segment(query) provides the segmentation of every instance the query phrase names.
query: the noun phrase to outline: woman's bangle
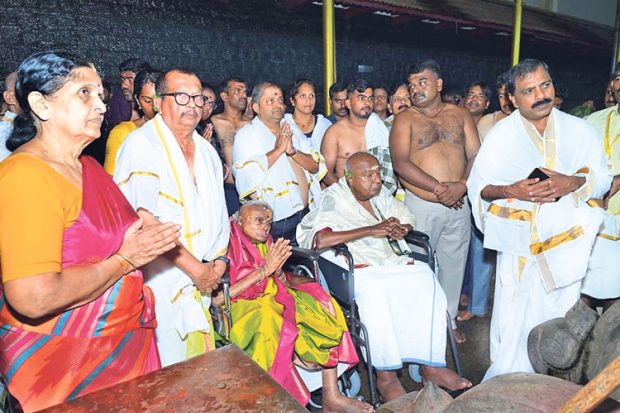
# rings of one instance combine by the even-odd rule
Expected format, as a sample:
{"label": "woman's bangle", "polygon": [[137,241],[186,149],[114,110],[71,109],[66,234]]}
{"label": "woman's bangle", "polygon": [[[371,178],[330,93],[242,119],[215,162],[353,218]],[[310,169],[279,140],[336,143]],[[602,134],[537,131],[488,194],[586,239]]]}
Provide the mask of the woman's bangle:
{"label": "woman's bangle", "polygon": [[257,269],[260,271],[260,276],[258,282],[257,280],[257,284],[258,284],[264,280],[266,278],[267,278],[266,270],[265,270],[264,266],[262,266]]}
{"label": "woman's bangle", "polygon": [[280,271],[276,273],[277,278],[281,281],[283,282],[287,279],[286,278],[284,271],[280,270]]}
{"label": "woman's bangle", "polygon": [[117,252],[114,256],[118,257],[121,267],[123,271],[123,275],[125,275],[132,272],[136,270],[136,265],[127,257],[121,253]]}

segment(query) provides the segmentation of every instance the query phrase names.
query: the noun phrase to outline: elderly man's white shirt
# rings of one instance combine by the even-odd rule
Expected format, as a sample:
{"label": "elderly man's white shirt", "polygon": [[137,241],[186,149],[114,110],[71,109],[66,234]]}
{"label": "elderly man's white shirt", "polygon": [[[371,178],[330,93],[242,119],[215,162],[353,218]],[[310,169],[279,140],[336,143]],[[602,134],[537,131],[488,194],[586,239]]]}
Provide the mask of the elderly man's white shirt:
{"label": "elderly man's white shirt", "polygon": [[[403,361],[435,366],[445,366],[446,312],[446,298],[441,286],[427,265],[418,261],[413,266],[408,256],[395,254],[386,237],[373,237],[369,236],[347,243],[356,265],[367,265],[367,268],[355,268],[355,295],[362,321],[368,330],[373,366],[379,370],[392,370],[401,368]],[[375,217],[357,202],[346,181],[346,177],[342,177],[325,191],[322,206],[306,215],[297,229],[297,238],[301,246],[312,249],[316,233],[329,227],[332,231],[345,231],[374,225],[390,217],[396,217],[403,223],[414,225],[415,219],[404,204],[398,201],[384,188],[371,202]],[[400,240],[399,247],[404,251],[410,250],[405,242]],[[325,257],[343,265],[332,253]]]}

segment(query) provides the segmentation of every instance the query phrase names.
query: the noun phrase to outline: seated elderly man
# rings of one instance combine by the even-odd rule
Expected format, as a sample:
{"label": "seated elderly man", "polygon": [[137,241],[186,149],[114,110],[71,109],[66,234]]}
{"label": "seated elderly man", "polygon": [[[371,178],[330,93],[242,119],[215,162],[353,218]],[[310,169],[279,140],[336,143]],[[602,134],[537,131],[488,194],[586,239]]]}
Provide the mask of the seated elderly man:
{"label": "seated elderly man", "polygon": [[419,364],[422,379],[451,390],[470,388],[471,383],[445,367],[446,317],[446,297],[440,285],[427,265],[415,262],[405,253],[410,251],[403,238],[413,228],[414,218],[405,205],[394,198],[382,187],[379,161],[368,152],[359,152],[352,155],[345,164],[345,175],[325,191],[321,207],[309,213],[302,221],[297,231],[298,242],[306,248],[323,248],[346,242],[353,257],[355,265],[355,293],[361,319],[367,328],[373,365],[377,371],[377,387],[384,400],[391,400],[405,393],[396,375],[396,370],[401,368],[404,362]]}
{"label": "seated elderly man", "polygon": [[[273,216],[273,212],[267,204],[259,201],[251,201],[241,207],[237,221],[231,219],[230,241],[228,255],[230,261],[232,330],[230,340],[240,347],[294,397],[305,406],[309,400],[309,392],[297,371],[295,363],[307,369],[322,369],[323,395],[323,412],[371,412],[373,407],[357,400],[347,398],[339,392],[337,384],[337,364],[342,363],[352,366],[357,363],[358,359],[341,310],[336,302],[315,282],[283,272],[282,266],[291,254],[291,247],[288,240],[280,238],[274,242],[269,234]],[[213,300],[216,305],[221,305],[222,300],[221,293]]]}

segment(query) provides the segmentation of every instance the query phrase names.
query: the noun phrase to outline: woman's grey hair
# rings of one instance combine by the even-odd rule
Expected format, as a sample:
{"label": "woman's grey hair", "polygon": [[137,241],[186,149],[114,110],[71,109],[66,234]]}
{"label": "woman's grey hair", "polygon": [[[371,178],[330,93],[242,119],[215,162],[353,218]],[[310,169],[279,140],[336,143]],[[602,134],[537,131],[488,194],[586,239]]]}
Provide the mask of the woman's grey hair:
{"label": "woman's grey hair", "polygon": [[263,201],[259,200],[251,200],[243,203],[238,211],[233,214],[234,221],[238,224],[239,216],[241,215],[242,211],[246,209],[247,208],[256,208],[261,207],[273,212],[272,208],[269,205],[269,204]]}

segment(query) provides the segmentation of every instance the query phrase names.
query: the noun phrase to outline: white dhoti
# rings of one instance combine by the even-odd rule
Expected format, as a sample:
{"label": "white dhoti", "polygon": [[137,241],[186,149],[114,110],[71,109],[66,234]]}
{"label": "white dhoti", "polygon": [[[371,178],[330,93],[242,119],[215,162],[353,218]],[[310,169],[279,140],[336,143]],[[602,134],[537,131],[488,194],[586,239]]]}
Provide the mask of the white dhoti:
{"label": "white dhoti", "polygon": [[367,328],[373,367],[379,370],[389,370],[400,369],[404,362],[422,364],[432,366],[445,366],[446,323],[446,297],[440,285],[426,264],[418,262],[414,265],[391,265],[375,267],[368,267],[355,270],[355,294],[361,320]]}
{"label": "white dhoti", "polygon": [[591,297],[599,299],[612,299],[620,297],[620,273],[618,269],[617,259],[620,255],[620,215],[613,215],[608,211],[604,222],[596,238],[589,261],[588,271],[586,276],[583,281],[582,292]]}
{"label": "white dhoti", "polygon": [[535,264],[532,259],[527,260],[523,268],[519,281],[519,256],[499,252],[497,262],[495,294],[490,330],[490,353],[491,365],[485,375],[483,380],[508,372],[534,372],[533,368],[529,360],[527,348],[527,342],[530,331],[538,325],[548,320],[564,316],[579,298],[581,283],[577,281],[567,286],[547,292]]}

